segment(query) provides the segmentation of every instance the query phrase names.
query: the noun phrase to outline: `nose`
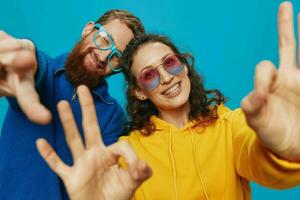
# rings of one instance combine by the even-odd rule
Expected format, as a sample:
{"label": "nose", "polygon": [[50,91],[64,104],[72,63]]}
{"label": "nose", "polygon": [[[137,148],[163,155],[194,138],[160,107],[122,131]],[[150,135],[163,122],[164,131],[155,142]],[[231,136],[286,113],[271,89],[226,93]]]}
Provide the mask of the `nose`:
{"label": "nose", "polygon": [[158,70],[160,77],[160,82],[162,85],[167,84],[169,84],[173,79],[174,78],[173,75],[169,74],[161,65],[160,67],[156,69]]}

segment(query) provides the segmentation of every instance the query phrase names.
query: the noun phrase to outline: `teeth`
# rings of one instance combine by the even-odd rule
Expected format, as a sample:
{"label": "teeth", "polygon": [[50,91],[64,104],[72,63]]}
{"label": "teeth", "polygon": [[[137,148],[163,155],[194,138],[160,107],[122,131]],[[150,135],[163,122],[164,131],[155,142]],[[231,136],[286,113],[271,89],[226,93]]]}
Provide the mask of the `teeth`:
{"label": "teeth", "polygon": [[179,83],[178,83],[163,93],[166,95],[168,95],[175,91],[179,86]]}

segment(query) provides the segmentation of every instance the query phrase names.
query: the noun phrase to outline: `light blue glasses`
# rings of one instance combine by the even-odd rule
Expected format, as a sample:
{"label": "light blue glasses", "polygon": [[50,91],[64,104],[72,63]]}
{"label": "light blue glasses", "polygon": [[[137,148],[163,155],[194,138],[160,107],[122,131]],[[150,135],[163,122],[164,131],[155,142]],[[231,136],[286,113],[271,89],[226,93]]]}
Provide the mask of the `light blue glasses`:
{"label": "light blue glasses", "polygon": [[123,69],[119,67],[119,61],[121,57],[122,54],[120,52],[115,46],[115,44],[110,34],[105,30],[103,26],[96,22],[95,27],[95,28],[99,30],[94,34],[93,39],[93,41],[95,45],[99,50],[106,51],[111,51],[107,59],[108,65],[113,72],[119,72]]}

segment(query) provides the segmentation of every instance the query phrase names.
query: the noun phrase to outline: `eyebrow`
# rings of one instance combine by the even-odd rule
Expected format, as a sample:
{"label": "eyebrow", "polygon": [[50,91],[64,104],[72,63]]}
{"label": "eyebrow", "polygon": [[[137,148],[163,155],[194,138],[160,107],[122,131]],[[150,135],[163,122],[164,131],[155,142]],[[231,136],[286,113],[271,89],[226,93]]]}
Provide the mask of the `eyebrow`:
{"label": "eyebrow", "polygon": [[[169,53],[167,54],[161,58],[161,62],[163,62],[163,60],[167,57],[173,53]],[[151,67],[153,67],[153,65],[147,65],[149,66],[146,66],[142,69],[146,68]]]}
{"label": "eyebrow", "polygon": [[[118,52],[122,53],[124,52],[120,50],[116,45],[116,43],[112,35],[110,35],[112,34],[108,32],[104,27],[105,26],[101,26],[102,29],[109,35],[112,40],[117,51],[120,51]],[[98,29],[100,30],[99,27]]]}

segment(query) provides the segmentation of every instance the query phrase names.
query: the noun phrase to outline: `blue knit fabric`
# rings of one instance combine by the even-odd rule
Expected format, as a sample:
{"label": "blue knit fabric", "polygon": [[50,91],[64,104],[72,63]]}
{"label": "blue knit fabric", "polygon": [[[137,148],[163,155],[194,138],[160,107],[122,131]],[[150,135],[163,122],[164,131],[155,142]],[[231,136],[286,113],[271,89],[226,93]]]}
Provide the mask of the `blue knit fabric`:
{"label": "blue knit fabric", "polygon": [[[70,165],[72,162],[72,158],[66,143],[62,126],[59,120],[56,105],[61,100],[67,100],[70,104],[74,114],[79,129],[82,134],[81,119],[82,121],[80,106],[77,96],[75,93],[75,89],[67,79],[65,73],[64,64],[68,54],[65,54],[53,59],[37,49],[36,53],[39,65],[36,77],[36,88],[39,92],[42,103],[53,113],[53,121],[48,125],[43,126],[31,123],[20,109],[14,98],[8,98],[9,104],[8,110],[3,124],[2,133],[0,140],[0,200],[25,200],[29,199],[44,200],[53,200],[68,199],[66,191],[61,181],[49,168],[38,153],[35,144],[36,139],[41,138],[45,138],[54,148],[63,161]],[[119,136],[124,133],[125,115],[120,105],[109,95],[107,83],[104,79],[98,88],[92,91],[103,140],[106,145],[116,142]]]}

